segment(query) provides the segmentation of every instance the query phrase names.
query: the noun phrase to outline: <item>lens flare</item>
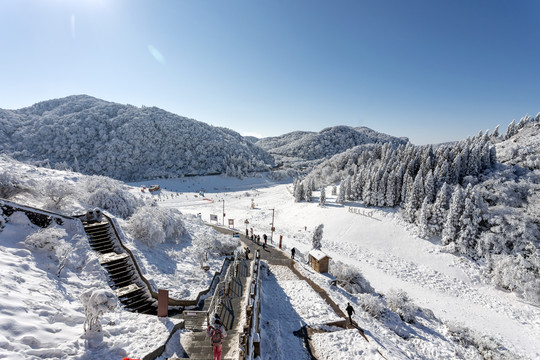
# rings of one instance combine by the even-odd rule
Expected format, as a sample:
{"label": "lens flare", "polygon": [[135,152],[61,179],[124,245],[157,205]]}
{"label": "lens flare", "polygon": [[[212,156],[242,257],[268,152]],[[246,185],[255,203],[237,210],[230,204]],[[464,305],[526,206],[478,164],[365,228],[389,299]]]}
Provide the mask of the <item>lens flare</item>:
{"label": "lens flare", "polygon": [[157,61],[162,64],[165,64],[165,59],[161,52],[157,50],[154,46],[150,45],[148,45],[148,49],[150,53],[154,58]]}

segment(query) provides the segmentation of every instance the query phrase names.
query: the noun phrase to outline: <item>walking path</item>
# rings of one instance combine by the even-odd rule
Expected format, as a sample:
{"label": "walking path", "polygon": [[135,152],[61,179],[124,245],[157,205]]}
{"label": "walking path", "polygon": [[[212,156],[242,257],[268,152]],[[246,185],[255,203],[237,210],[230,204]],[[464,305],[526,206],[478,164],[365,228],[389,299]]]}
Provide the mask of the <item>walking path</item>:
{"label": "walking path", "polygon": [[[223,339],[223,345],[222,360],[238,360],[239,356],[240,339],[240,335],[243,331],[242,310],[246,308],[243,303],[245,296],[249,279],[251,275],[251,264],[252,260],[243,260],[239,262],[237,274],[232,280],[232,285],[229,293],[219,294],[221,302],[218,311],[221,321],[227,332],[227,337]],[[180,340],[181,344],[189,359],[194,360],[209,360],[213,359],[213,354],[210,339],[206,333],[207,324],[206,319],[202,319],[197,330],[182,334]],[[202,310],[207,311],[213,297],[208,297]]]}
{"label": "walking path", "polygon": [[[280,250],[268,245],[263,249],[262,245],[262,241],[259,243],[250,240],[244,236],[241,236],[241,241],[245,247],[249,247],[250,251],[254,254],[256,250],[259,250],[261,254],[261,260],[265,261],[270,265],[278,265],[287,266],[301,280],[303,280],[313,288],[319,295],[333,310],[342,320],[326,325],[331,325],[349,329],[357,329],[366,341],[370,342],[365,335],[363,330],[359,327],[357,323],[350,324],[346,315],[334,301],[330,297],[327,292],[310,279],[305,276],[296,269],[295,265],[295,261],[291,259]],[[316,359],[315,353],[310,341],[312,332],[311,328],[308,328],[301,331],[308,346],[311,357]],[[232,230],[216,226],[212,226],[218,231],[225,234],[233,234]]]}

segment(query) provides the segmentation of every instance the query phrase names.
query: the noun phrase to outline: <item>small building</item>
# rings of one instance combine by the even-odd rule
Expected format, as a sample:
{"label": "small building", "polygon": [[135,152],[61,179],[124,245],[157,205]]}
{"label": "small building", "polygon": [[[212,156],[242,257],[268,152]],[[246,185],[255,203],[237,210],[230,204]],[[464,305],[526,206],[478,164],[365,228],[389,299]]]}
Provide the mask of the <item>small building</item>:
{"label": "small building", "polygon": [[331,258],[326,254],[320,250],[319,250],[314,249],[309,252],[309,258],[311,265],[312,268],[316,271],[320,273],[327,273],[329,269],[329,261]]}
{"label": "small building", "polygon": [[148,190],[151,192],[157,191],[160,190],[160,185],[151,185]]}

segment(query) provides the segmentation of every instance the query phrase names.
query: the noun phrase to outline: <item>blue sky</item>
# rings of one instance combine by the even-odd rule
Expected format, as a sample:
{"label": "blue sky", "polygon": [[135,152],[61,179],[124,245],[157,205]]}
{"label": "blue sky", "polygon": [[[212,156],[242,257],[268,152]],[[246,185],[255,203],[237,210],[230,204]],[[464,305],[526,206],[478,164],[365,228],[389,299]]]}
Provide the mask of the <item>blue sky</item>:
{"label": "blue sky", "polygon": [[394,136],[408,136],[414,144],[435,143],[462,139],[500,124],[503,130],[511,120],[540,111],[540,1],[452,0],[295,1],[291,0],[142,1],[136,0],[0,0],[0,108],[17,109],[44,100],[76,94],[85,94],[124,104],[154,106],[213,125],[228,127],[245,135],[274,136],[297,130],[319,131],[333,125],[365,126]]}

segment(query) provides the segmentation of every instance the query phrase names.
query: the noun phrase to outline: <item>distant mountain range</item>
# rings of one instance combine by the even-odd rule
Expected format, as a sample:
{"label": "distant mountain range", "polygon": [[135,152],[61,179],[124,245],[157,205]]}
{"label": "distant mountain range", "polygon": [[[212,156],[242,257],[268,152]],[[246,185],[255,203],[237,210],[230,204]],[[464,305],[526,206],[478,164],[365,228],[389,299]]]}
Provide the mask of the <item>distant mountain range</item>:
{"label": "distant mountain range", "polygon": [[315,132],[297,131],[276,137],[271,137],[260,139],[255,144],[266,150],[275,157],[277,161],[288,163],[299,161],[319,161],[345,151],[359,145],[391,143],[396,146],[410,142],[407,138],[398,138],[363,127],[336,126],[327,128],[319,132]]}
{"label": "distant mountain range", "polygon": [[297,131],[277,137],[259,139],[252,137],[244,137],[232,130],[213,126],[191,119],[176,115],[155,107],[138,107],[110,102],[85,95],[77,95],[41,102],[26,108],[15,110],[0,110],[0,151],[18,160],[59,169],[69,168],[87,174],[103,175],[122,180],[137,180],[164,177],[215,174],[227,174],[233,176],[242,176],[251,172],[265,171],[275,166],[275,160],[294,166],[301,162],[315,164],[329,157],[358,145],[389,142],[396,145],[408,143],[407,139],[394,137],[362,127],[358,128],[339,126],[325,129],[318,133]]}

